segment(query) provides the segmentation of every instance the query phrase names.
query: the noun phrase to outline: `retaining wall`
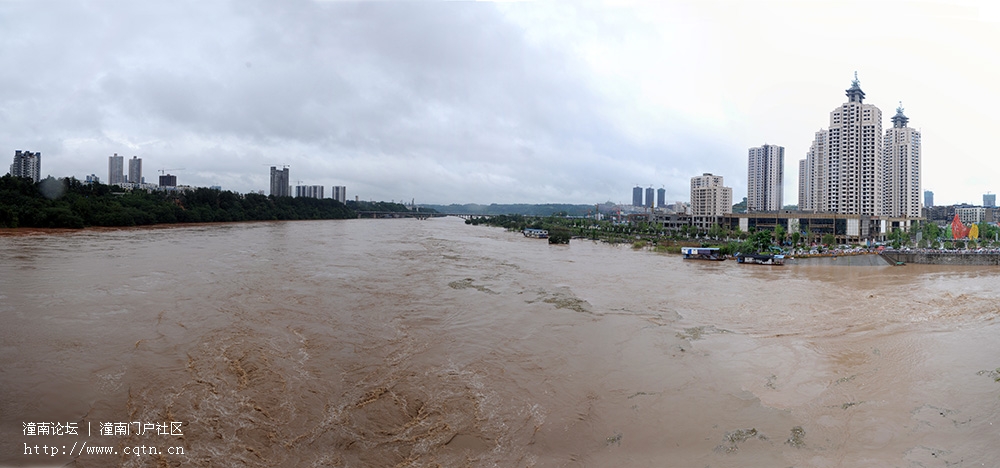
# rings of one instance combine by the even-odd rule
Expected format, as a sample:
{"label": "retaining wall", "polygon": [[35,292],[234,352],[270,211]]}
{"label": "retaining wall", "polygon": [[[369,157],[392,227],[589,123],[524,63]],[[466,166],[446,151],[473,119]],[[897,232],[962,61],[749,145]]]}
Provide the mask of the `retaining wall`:
{"label": "retaining wall", "polygon": [[1000,253],[970,253],[948,252],[884,252],[880,255],[890,264],[894,264],[898,262],[918,264],[965,265],[1000,265]]}
{"label": "retaining wall", "polygon": [[[835,257],[831,256],[815,257],[796,257],[792,259],[786,259],[786,264],[795,265],[829,265],[852,266],[886,266],[890,264],[889,261],[876,254],[864,254],[860,255],[840,255]],[[893,260],[892,264],[896,263]]]}

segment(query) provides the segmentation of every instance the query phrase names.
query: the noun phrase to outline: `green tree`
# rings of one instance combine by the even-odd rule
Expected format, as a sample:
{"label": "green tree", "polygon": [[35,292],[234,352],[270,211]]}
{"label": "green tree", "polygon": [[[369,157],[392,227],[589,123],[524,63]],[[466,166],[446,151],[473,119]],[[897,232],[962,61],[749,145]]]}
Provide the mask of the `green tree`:
{"label": "green tree", "polygon": [[937,226],[937,224],[931,221],[928,221],[923,223],[921,227],[922,233],[922,237],[930,241],[935,241],[939,239],[943,234],[942,230]]}
{"label": "green tree", "polygon": [[898,228],[894,228],[887,237],[891,241],[892,249],[898,249],[902,246],[903,242],[903,237],[906,235]]}
{"label": "green tree", "polygon": [[778,246],[783,245],[786,235],[786,229],[780,224],[775,226],[774,232],[775,242]]}
{"label": "green tree", "polygon": [[721,227],[718,223],[714,223],[709,230],[709,236],[714,239],[718,239],[722,237],[723,231]]}
{"label": "green tree", "polygon": [[827,233],[822,236],[822,243],[828,246],[834,245],[835,241],[835,236],[831,233]]}
{"label": "green tree", "polygon": [[739,251],[743,253],[752,253],[768,251],[772,241],[772,231],[761,230],[749,234],[748,238],[740,244]]}

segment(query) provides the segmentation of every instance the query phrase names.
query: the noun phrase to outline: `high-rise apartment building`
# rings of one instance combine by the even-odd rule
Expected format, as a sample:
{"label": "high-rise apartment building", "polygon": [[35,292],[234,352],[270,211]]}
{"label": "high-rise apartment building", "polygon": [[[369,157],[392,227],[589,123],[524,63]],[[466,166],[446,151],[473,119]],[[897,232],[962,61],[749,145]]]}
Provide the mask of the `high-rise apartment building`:
{"label": "high-rise apartment building", "polygon": [[784,147],[766,144],[760,147],[750,148],[748,152],[748,185],[747,212],[779,211],[782,207],[783,187]]}
{"label": "high-rise apartment building", "polygon": [[320,199],[324,198],[324,187],[320,185],[312,185],[310,186],[300,185],[295,187],[295,197],[300,198],[300,197],[315,198]]}
{"label": "high-rise apartment building", "polygon": [[824,161],[827,149],[828,131],[823,128],[814,134],[814,138],[804,160],[800,160],[799,193],[798,209],[805,211],[826,211],[826,193],[822,181],[826,176]]}
{"label": "high-rise apartment building", "polygon": [[177,180],[176,175],[167,174],[159,175],[159,186],[164,187],[177,187]]}
{"label": "high-rise apartment building", "polygon": [[929,208],[934,206],[934,195],[933,191],[927,190],[925,191],[924,192],[924,207]]}
{"label": "high-rise apartment building", "polygon": [[332,186],[332,198],[342,203],[346,203],[346,186]]}
{"label": "high-rise apartment building", "polygon": [[808,172],[807,165],[807,159],[802,159],[798,161],[798,209],[803,211],[807,200],[808,181],[807,176]]}
{"label": "high-rise apartment building", "polygon": [[134,184],[138,184],[142,183],[142,159],[136,157],[138,156],[133,156],[133,158],[129,160],[128,171],[128,177],[127,182]]}
{"label": "high-rise apartment building", "polygon": [[657,189],[657,204],[656,206],[660,208],[664,208],[666,206],[665,197],[666,189],[661,187],[660,189]]}
{"label": "high-rise apartment building", "polygon": [[691,216],[719,216],[732,213],[732,188],[723,186],[723,177],[714,175],[709,172],[702,175],[691,178]]}
{"label": "high-rise apartment building", "polygon": [[643,190],[640,186],[633,187],[633,196],[632,205],[638,207],[643,206]]}
{"label": "high-rise apartment building", "polygon": [[862,103],[865,95],[861,88],[856,77],[846,93],[849,100],[831,112],[826,162],[827,211],[842,214],[881,215],[882,187],[880,158],[882,150],[882,118],[880,109],[873,105]]}
{"label": "high-rise apartment building", "polygon": [[16,150],[10,169],[10,174],[15,177],[29,178],[36,184],[40,179],[41,153],[28,151]]}
{"label": "high-rise apartment building", "polygon": [[963,224],[967,225],[978,224],[984,221],[986,216],[986,207],[981,207],[968,206],[966,207],[955,207],[955,213]]}
{"label": "high-rise apartment building", "polygon": [[124,157],[115,154],[109,158],[109,168],[108,185],[120,185],[125,183],[126,181],[124,170]]}
{"label": "high-rise apartment building", "polygon": [[289,170],[287,166],[280,170],[278,170],[275,166],[271,166],[270,171],[270,195],[275,197],[286,196],[291,196],[290,191],[290,187]]}
{"label": "high-rise apartment building", "polygon": [[645,189],[645,202],[644,206],[649,208],[653,208],[654,198],[654,190],[651,186]]}
{"label": "high-rise apartment building", "polygon": [[908,126],[908,119],[904,114],[901,104],[892,118],[893,127],[886,130],[884,139],[882,163],[882,210],[880,214],[887,217],[919,218],[921,214],[921,170],[920,166],[921,154],[920,132]]}
{"label": "high-rise apartment building", "polygon": [[830,124],[828,129],[817,132],[804,164],[807,174],[804,181],[800,178],[800,193],[806,194],[800,202],[800,209],[843,214],[854,214],[874,216],[883,214],[883,202],[882,125],[881,112],[876,106],[862,103],[865,96],[856,77],[846,91],[847,101],[830,113]]}
{"label": "high-rise apartment building", "polygon": [[988,193],[983,195],[983,206],[989,208],[996,207],[996,194]]}

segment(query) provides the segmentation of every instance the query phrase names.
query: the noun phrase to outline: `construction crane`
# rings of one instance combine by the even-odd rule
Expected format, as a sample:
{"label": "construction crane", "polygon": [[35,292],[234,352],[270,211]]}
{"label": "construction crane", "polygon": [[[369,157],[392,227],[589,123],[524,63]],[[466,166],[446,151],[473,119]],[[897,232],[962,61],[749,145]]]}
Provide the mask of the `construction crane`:
{"label": "construction crane", "polygon": [[160,172],[161,175],[163,175],[170,171],[177,171],[186,170],[183,168],[178,168],[174,169],[159,169],[158,172]]}

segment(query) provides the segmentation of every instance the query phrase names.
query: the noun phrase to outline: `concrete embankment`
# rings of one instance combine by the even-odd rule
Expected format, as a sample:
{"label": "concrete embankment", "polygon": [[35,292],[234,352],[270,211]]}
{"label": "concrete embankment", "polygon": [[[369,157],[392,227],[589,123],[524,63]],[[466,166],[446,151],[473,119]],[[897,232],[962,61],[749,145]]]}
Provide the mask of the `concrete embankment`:
{"label": "concrete embankment", "polygon": [[797,257],[785,260],[788,265],[830,265],[853,266],[886,266],[890,264],[889,261],[876,254],[864,254],[860,255],[847,255],[831,256],[809,257]]}
{"label": "concrete embankment", "polygon": [[974,253],[952,252],[884,252],[880,255],[890,264],[894,264],[898,262],[918,264],[961,265],[983,265],[987,266],[1000,265],[1000,253]]}

